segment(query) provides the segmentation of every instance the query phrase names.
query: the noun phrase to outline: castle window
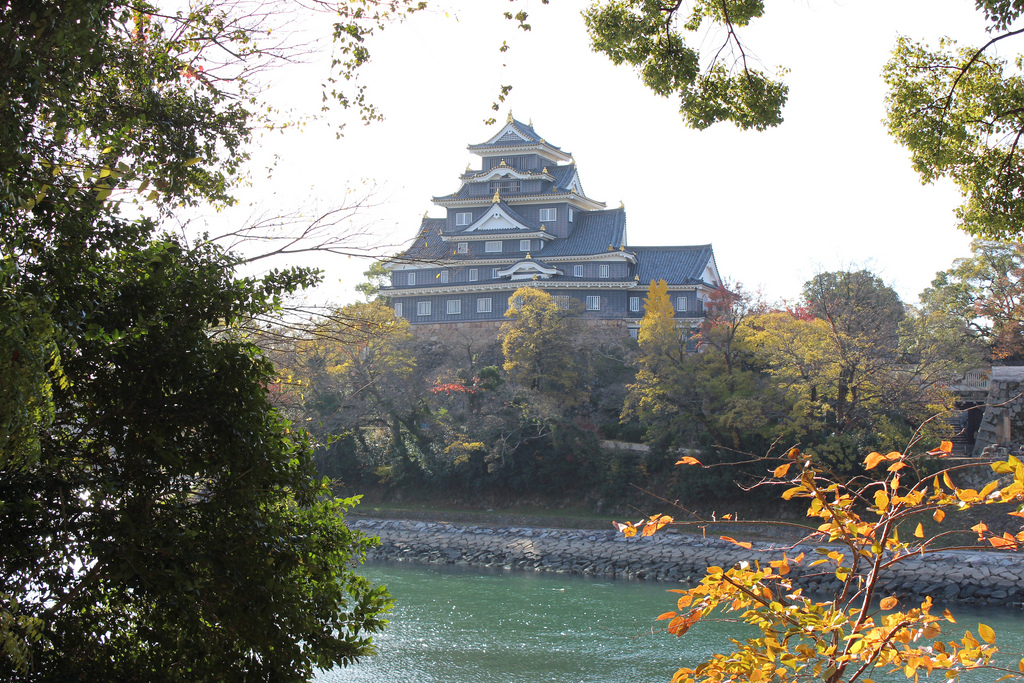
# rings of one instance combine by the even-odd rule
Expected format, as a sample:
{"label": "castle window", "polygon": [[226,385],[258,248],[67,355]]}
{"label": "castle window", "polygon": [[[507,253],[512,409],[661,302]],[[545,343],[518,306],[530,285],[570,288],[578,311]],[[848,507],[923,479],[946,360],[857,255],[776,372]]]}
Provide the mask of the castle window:
{"label": "castle window", "polygon": [[416,272],[410,272],[407,276],[407,284],[410,286],[414,286],[416,283]]}
{"label": "castle window", "polygon": [[573,265],[573,276],[575,277],[582,278],[584,274],[584,269],[583,265]]}
{"label": "castle window", "polygon": [[452,300],[446,300],[446,313],[449,315],[456,315],[461,314],[461,299],[454,299]]}
{"label": "castle window", "polygon": [[545,209],[540,209],[539,214],[540,212],[539,219],[542,222],[552,222],[556,221],[557,217],[557,208],[547,208]]}
{"label": "castle window", "polygon": [[676,296],[676,312],[687,312],[687,300],[685,296]]}
{"label": "castle window", "polygon": [[605,279],[610,278],[610,265],[606,264],[600,264],[599,267],[599,277]]}
{"label": "castle window", "polygon": [[431,301],[421,301],[417,303],[417,316],[429,316],[431,313]]}
{"label": "castle window", "polygon": [[588,295],[586,298],[586,310],[597,311],[601,309],[601,297],[599,296]]}
{"label": "castle window", "polygon": [[640,297],[629,297],[629,308],[630,312],[640,312]]}
{"label": "castle window", "polygon": [[456,218],[455,222],[456,226],[467,226],[471,224],[473,215],[472,212],[460,212],[456,214]]}
{"label": "castle window", "polygon": [[485,244],[485,252],[493,253],[502,251],[502,241],[486,241]]}
{"label": "castle window", "polygon": [[568,208],[568,220],[569,222],[573,222],[574,218],[574,211],[572,207]]}
{"label": "castle window", "polygon": [[499,277],[499,268],[493,268],[492,271],[492,279],[498,279]]}
{"label": "castle window", "polygon": [[457,245],[457,254],[469,254],[468,242],[458,242]]}
{"label": "castle window", "polygon": [[469,271],[468,277],[469,281],[478,281],[478,269],[472,267]]}
{"label": "castle window", "polygon": [[448,283],[449,275],[448,270],[440,270],[438,277],[440,283],[444,284]]}
{"label": "castle window", "polygon": [[554,297],[555,301],[561,310],[567,310],[570,308],[572,299],[570,296],[563,295],[559,295]]}
{"label": "castle window", "polygon": [[637,340],[638,338],[639,329],[637,328],[630,328],[629,330],[629,334],[632,339]]}
{"label": "castle window", "polygon": [[403,317],[403,302],[394,302],[394,312],[396,317]]}
{"label": "castle window", "polygon": [[492,298],[477,298],[477,313],[488,313],[492,312]]}
{"label": "castle window", "polygon": [[499,192],[499,194],[514,193],[520,193],[520,180],[502,180],[500,181],[491,181],[489,185],[490,192]]}
{"label": "castle window", "polygon": [[530,240],[526,239],[524,240],[520,240],[519,245],[519,250],[525,252],[530,251]]}

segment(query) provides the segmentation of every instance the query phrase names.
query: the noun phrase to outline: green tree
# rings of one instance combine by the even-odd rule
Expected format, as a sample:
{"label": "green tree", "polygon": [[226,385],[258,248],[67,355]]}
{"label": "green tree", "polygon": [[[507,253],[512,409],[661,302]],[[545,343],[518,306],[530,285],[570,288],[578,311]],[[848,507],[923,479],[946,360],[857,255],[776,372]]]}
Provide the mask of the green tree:
{"label": "green tree", "polygon": [[[910,150],[913,164],[925,183],[950,177],[960,188],[966,199],[958,211],[962,229],[981,237],[1003,239],[1021,235],[1024,207],[1018,199],[1024,191],[1024,167],[1019,144],[1024,134],[1024,82],[1019,73],[1024,63],[1009,47],[1020,31],[1011,27],[1024,11],[1018,2],[1007,0],[974,0],[974,5],[988,23],[989,38],[981,45],[963,47],[945,39],[937,49],[900,37],[884,72],[889,91],[887,102],[889,129],[894,138]],[[696,0],[661,3],[646,0],[597,0],[583,13],[594,51],[605,53],[614,63],[635,66],[643,83],[660,96],[678,95],[684,123],[700,130],[726,120],[742,128],[763,129],[780,124],[789,89],[782,80],[784,69],[772,75],[755,67],[762,61],[752,55],[741,37],[742,30],[765,13],[764,0]]]}
{"label": "green tree", "polygon": [[[0,5],[0,293],[0,370],[4,383],[0,469],[0,675],[13,680],[300,680],[369,652],[388,597],[349,569],[370,543],[343,525],[342,514],[355,500],[334,500],[312,469],[310,444],[272,408],[266,393],[275,371],[238,325],[276,313],[282,297],[318,280],[309,269],[293,268],[250,279],[233,275],[240,258],[204,241],[191,246],[159,231],[159,220],[185,206],[231,204],[231,185],[246,156],[258,93],[251,89],[253,71],[276,56],[277,37],[268,38],[265,12],[243,16],[241,4],[202,5],[183,15],[123,0],[71,0],[60,4],[32,1]],[[341,50],[349,71],[366,58],[357,43],[381,21],[386,5],[341,9]],[[139,199],[138,210],[122,211],[122,203]]]}
{"label": "green tree", "polygon": [[650,284],[639,335],[640,353],[635,383],[630,386],[623,412],[623,420],[638,419],[647,426],[646,441],[665,447],[693,447],[702,433],[709,434],[715,445],[733,449],[754,448],[767,424],[765,385],[745,360],[750,355],[742,341],[745,317],[751,312],[752,303],[739,286],[734,293],[722,288],[709,299],[708,314],[697,330],[681,328],[675,318],[664,280]]}
{"label": "green tree", "polygon": [[588,370],[585,358],[581,358],[577,337],[581,330],[578,302],[558,300],[542,290],[531,287],[523,287],[513,292],[505,316],[511,319],[502,324],[500,335],[504,357],[504,369],[509,379],[524,388],[538,392],[542,395],[555,396],[568,407],[578,405],[585,399]]}
{"label": "green tree", "polygon": [[950,332],[947,336],[965,346],[963,353],[977,364],[979,354],[977,348],[979,344],[989,348],[994,358],[1019,360],[1024,354],[1024,316],[1022,306],[1024,299],[1024,245],[976,239],[972,244],[972,256],[955,260],[950,269],[937,274],[930,287],[921,296],[923,316],[932,316],[935,326],[941,325]]}

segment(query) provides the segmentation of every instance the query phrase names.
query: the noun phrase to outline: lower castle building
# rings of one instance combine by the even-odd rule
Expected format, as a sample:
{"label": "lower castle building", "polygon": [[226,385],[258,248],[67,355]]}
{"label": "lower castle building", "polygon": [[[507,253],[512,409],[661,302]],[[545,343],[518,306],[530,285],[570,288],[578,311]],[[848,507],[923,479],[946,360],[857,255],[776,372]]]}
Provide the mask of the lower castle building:
{"label": "lower castle building", "polygon": [[414,325],[483,327],[502,322],[512,293],[522,286],[536,286],[568,303],[575,301],[585,319],[603,322],[608,328],[635,336],[643,313],[642,302],[651,281],[666,280],[677,316],[694,324],[704,316],[704,300],[722,284],[710,244],[686,246],[629,246],[625,208],[610,209],[585,195],[572,156],[541,138],[531,126],[514,119],[510,114],[506,125],[486,142],[467,147],[482,159],[478,169],[466,168],[456,192],[432,198],[434,203],[447,211],[445,217],[424,217],[412,246],[388,263],[392,283],[381,291],[390,297],[396,314]]}

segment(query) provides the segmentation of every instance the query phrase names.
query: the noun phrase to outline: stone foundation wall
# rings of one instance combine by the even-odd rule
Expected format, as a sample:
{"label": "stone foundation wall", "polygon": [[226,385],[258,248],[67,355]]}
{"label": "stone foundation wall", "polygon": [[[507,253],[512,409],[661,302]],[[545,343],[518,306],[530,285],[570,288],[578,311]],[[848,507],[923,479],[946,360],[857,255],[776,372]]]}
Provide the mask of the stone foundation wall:
{"label": "stone foundation wall", "polygon": [[980,456],[986,448],[993,446],[1009,446],[1024,443],[1024,383],[1016,378],[997,379],[997,370],[1024,370],[1024,368],[993,368],[993,378],[990,383],[984,414],[975,441],[973,456]]}
{"label": "stone foundation wall", "polygon": [[[721,540],[664,532],[645,538],[627,539],[613,530],[601,531],[510,527],[498,528],[415,521],[356,519],[350,526],[381,538],[381,546],[368,554],[371,560],[461,565],[528,571],[565,573],[596,577],[693,583],[699,582],[708,566],[731,566],[742,561],[768,561],[781,557],[781,550],[769,544],[757,544],[750,551]],[[988,603],[1004,606],[1024,607],[1024,565],[1013,555],[994,552],[980,553],[952,551],[908,559],[881,574],[881,592],[917,603],[928,595],[941,602]],[[838,591],[840,584],[833,574],[803,565],[792,565],[791,578],[808,592],[827,593]],[[788,558],[801,553],[814,555],[812,546],[787,549]]]}

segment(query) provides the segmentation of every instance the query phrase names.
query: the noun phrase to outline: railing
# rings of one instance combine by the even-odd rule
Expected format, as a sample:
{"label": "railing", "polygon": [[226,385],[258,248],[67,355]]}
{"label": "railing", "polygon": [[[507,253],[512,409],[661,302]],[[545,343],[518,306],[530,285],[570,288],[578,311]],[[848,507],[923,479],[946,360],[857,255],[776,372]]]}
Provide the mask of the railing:
{"label": "railing", "polygon": [[954,392],[987,392],[989,388],[990,378],[990,371],[986,369],[977,369],[966,372],[959,381],[950,384],[948,388]]}

